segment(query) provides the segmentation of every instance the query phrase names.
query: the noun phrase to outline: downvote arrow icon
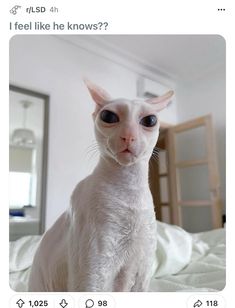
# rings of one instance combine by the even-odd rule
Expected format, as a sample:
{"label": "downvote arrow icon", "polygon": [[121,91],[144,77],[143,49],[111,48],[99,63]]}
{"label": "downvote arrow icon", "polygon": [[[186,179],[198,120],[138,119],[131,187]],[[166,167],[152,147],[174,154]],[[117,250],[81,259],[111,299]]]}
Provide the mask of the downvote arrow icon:
{"label": "downvote arrow icon", "polygon": [[60,306],[63,308],[65,308],[68,304],[65,299],[62,299],[60,303]]}

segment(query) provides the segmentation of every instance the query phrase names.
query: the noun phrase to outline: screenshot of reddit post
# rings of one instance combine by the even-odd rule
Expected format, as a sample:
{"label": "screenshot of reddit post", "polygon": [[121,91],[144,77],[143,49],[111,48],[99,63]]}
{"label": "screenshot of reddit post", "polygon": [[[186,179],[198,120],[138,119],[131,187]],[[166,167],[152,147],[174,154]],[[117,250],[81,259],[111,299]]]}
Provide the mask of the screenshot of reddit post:
{"label": "screenshot of reddit post", "polygon": [[232,177],[234,150],[232,141],[233,105],[231,101],[234,46],[235,42],[231,28],[235,6],[229,1],[206,2],[170,1],[159,2],[148,0],[139,2],[121,1],[117,3],[106,0],[84,2],[53,0],[11,0],[2,6],[4,32],[1,62],[2,86],[1,137],[2,237],[1,288],[5,307],[14,308],[46,307],[51,308],[124,308],[129,307],[220,308],[233,307],[232,291],[234,283],[234,254],[232,242]]}

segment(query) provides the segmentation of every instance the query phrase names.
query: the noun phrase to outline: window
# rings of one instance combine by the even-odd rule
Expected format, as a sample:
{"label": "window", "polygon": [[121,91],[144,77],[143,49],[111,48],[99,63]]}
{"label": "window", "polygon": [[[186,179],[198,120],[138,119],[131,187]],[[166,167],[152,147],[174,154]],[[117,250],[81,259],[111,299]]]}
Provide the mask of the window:
{"label": "window", "polygon": [[31,203],[31,173],[23,172],[10,172],[9,180],[10,196],[10,207],[13,208],[20,208],[26,205],[30,205]]}

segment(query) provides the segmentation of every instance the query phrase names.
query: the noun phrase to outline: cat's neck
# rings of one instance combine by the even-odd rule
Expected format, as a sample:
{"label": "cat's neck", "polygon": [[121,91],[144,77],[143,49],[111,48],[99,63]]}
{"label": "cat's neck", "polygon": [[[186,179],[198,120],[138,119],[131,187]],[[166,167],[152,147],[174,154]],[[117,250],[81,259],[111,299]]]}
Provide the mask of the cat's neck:
{"label": "cat's neck", "polygon": [[123,166],[119,164],[111,158],[100,157],[100,160],[93,173],[95,175],[102,181],[112,184],[116,185],[120,184],[122,186],[128,187],[132,187],[136,189],[141,188],[148,188],[148,160],[142,160],[132,165],[128,166]]}

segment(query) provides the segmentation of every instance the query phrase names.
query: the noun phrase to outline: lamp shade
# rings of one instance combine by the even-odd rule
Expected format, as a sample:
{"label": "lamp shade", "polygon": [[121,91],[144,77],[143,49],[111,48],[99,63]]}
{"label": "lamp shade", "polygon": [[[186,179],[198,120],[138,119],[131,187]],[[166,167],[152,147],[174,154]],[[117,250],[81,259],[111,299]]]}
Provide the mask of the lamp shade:
{"label": "lamp shade", "polygon": [[35,136],[32,130],[24,128],[18,128],[20,129],[15,129],[13,132],[11,139],[12,144],[20,146],[32,146],[36,144]]}

